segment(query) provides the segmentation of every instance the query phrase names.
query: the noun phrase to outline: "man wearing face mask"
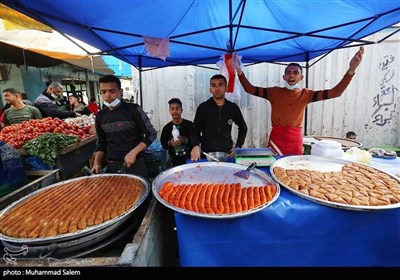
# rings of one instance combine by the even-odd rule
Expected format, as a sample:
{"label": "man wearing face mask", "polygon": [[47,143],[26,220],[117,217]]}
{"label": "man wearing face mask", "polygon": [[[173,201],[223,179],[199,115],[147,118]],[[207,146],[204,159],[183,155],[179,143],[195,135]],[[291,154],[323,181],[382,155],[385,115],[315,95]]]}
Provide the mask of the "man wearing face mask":
{"label": "man wearing face mask", "polygon": [[144,155],[146,148],[157,138],[157,133],[146,114],[138,104],[122,102],[120,99],[122,95],[121,82],[117,77],[111,75],[107,75],[100,78],[100,93],[104,101],[103,108],[96,116],[95,125],[98,138],[97,145],[97,149],[93,165],[93,172],[100,173],[102,160],[105,156],[107,160],[107,173],[117,173],[121,170],[126,173],[137,175],[148,179],[148,174],[145,162]]}
{"label": "man wearing face mask", "polygon": [[313,91],[312,89],[300,88],[299,83],[303,78],[301,65],[294,63],[290,63],[286,68],[283,77],[285,87],[273,87],[263,88],[253,86],[247,79],[241,69],[241,66],[236,54],[233,56],[232,63],[238,74],[241,85],[247,93],[266,99],[271,103],[271,115],[272,129],[269,139],[268,146],[278,154],[289,155],[303,155],[303,149],[302,124],[306,106],[310,103],[335,98],[341,96],[351,81],[357,68],[361,62],[364,50],[362,46],[350,61],[348,70],[340,82],[331,89]]}
{"label": "man wearing face mask", "polygon": [[34,102],[34,104],[41,112],[44,118],[47,117],[57,117],[61,119],[72,117],[77,117],[81,115],[81,114],[75,112],[64,110],[59,109],[57,104],[57,100],[62,96],[63,88],[62,84],[58,82],[52,82],[48,87],[46,91],[39,95]]}

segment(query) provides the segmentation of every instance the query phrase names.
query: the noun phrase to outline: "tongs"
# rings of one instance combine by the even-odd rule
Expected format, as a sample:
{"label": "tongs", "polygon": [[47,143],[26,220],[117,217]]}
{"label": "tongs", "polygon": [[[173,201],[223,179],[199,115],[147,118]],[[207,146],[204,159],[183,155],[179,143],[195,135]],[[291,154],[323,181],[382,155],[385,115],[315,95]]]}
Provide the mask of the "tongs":
{"label": "tongs", "polygon": [[203,154],[207,156],[213,160],[217,162],[219,162],[221,161],[217,159],[217,158],[210,154],[203,151],[202,152]]}
{"label": "tongs", "polygon": [[89,176],[94,175],[93,171],[87,166],[85,166],[81,169],[81,173],[86,176]]}

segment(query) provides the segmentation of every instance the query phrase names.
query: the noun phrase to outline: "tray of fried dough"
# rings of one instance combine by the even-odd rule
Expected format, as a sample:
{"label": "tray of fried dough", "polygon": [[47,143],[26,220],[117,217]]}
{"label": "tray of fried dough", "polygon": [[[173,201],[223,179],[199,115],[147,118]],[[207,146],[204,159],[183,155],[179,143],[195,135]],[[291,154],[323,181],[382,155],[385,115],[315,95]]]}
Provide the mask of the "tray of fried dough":
{"label": "tray of fried dough", "polygon": [[319,156],[305,156],[289,156],[278,160],[271,165],[270,169],[272,177],[284,187],[290,191],[306,199],[328,206],[349,210],[363,211],[391,209],[400,207],[400,179],[395,176],[376,168],[363,164],[345,160]]}
{"label": "tray of fried dough", "polygon": [[58,242],[78,238],[104,230],[108,227],[115,227],[117,223],[121,223],[129,217],[133,212],[146,198],[150,190],[148,181],[141,177],[128,174],[101,174],[85,177],[81,177],[59,182],[38,190],[18,200],[7,207],[0,212],[0,240],[16,243],[33,244],[43,244],[53,242]]}
{"label": "tray of fried dough", "polygon": [[247,180],[234,175],[237,171],[245,170],[247,166],[238,164],[222,162],[201,162],[187,164],[175,167],[160,173],[154,180],[152,184],[152,191],[157,200],[171,209],[184,214],[200,217],[218,219],[235,218],[253,214],[272,204],[278,197],[280,193],[280,187],[273,179],[264,172],[254,169]]}

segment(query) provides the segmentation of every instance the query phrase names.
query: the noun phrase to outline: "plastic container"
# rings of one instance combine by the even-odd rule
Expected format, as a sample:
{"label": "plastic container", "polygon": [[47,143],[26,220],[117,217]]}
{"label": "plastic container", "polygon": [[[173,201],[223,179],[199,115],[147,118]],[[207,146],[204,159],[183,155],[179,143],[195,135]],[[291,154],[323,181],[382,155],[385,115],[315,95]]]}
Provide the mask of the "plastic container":
{"label": "plastic container", "polygon": [[344,152],[340,143],[335,141],[329,140],[320,140],[320,141],[312,145],[311,150],[311,155],[315,155],[322,156],[330,157],[339,158],[343,156]]}
{"label": "plastic container", "polygon": [[342,159],[349,160],[366,164],[370,164],[371,162],[372,156],[368,151],[362,150],[356,147],[353,147],[345,152],[342,157]]}

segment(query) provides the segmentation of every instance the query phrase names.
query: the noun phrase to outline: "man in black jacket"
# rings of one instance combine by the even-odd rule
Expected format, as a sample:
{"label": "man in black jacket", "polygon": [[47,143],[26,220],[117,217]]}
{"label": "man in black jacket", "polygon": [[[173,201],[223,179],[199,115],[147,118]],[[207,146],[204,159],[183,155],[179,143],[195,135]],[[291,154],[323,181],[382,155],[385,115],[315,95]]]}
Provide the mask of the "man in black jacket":
{"label": "man in black jacket", "polygon": [[124,167],[124,172],[140,176],[148,179],[148,172],[145,163],[144,155],[146,148],[157,138],[157,133],[143,109],[137,104],[122,102],[120,98],[122,94],[121,81],[116,77],[111,75],[107,75],[99,78],[100,88],[100,92],[104,101],[103,103],[104,107],[96,116],[95,125],[98,138],[97,145],[93,167],[94,173],[100,173],[102,159],[106,156],[107,162],[107,173],[116,173]]}
{"label": "man in black jacket", "polygon": [[[103,101],[103,109],[98,112],[95,121],[96,132],[98,137],[97,148],[93,165],[93,171],[100,174],[102,158],[107,158],[107,166],[106,173],[126,173],[141,176],[149,181],[149,176],[144,157],[146,148],[156,139],[157,133],[143,109],[138,104],[122,102],[121,98],[123,91],[121,87],[121,82],[116,76],[110,75],[105,75],[99,79],[100,91]],[[151,193],[147,195],[140,205],[134,212],[129,226],[134,232],[139,227],[148,206],[152,197]]]}
{"label": "man in black jacket", "polygon": [[238,135],[235,147],[241,148],[244,143],[247,132],[247,126],[239,107],[235,103],[228,101],[225,97],[227,82],[226,78],[222,75],[218,74],[210,78],[210,92],[213,97],[198,106],[192,128],[191,139],[191,143],[193,146],[191,153],[191,160],[196,161],[201,158],[201,150],[207,152],[214,152],[218,151],[230,153],[231,158],[234,154],[234,147],[231,132],[233,122],[238,126]]}
{"label": "man in black jacket", "polygon": [[48,87],[46,91],[39,95],[34,102],[34,104],[41,112],[43,117],[57,117],[61,119],[72,117],[77,117],[82,115],[75,112],[64,110],[59,109],[57,105],[56,100],[62,95],[63,89],[63,85],[58,82],[52,82]]}

